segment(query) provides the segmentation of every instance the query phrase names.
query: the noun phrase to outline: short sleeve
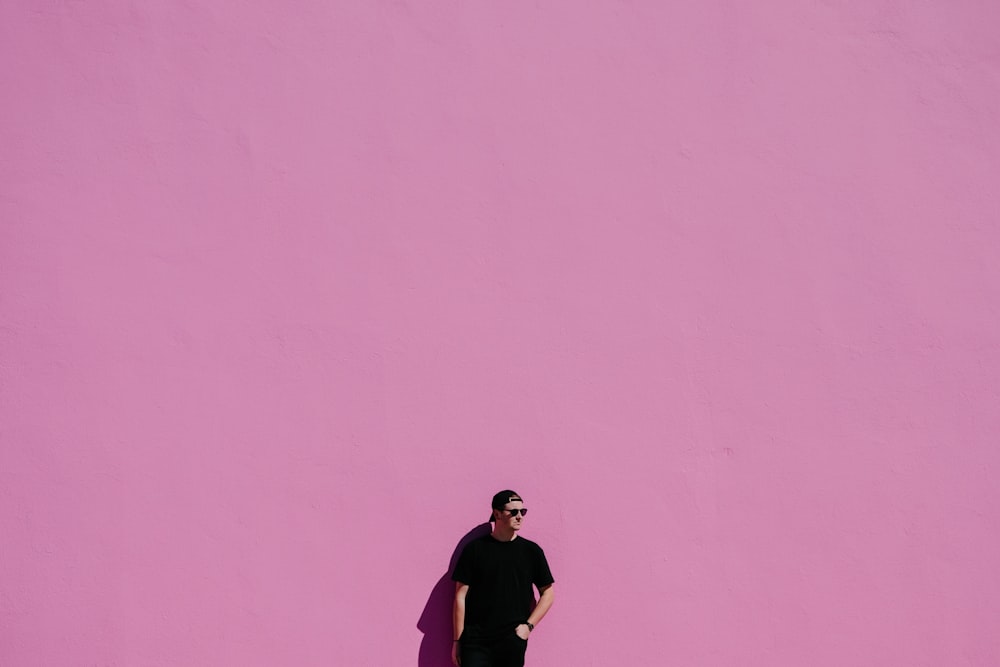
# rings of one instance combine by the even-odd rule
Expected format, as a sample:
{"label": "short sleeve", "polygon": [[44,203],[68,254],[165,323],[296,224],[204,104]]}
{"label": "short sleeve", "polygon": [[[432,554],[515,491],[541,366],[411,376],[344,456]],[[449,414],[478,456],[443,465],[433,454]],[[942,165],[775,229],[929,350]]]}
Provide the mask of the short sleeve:
{"label": "short sleeve", "polygon": [[468,544],[463,550],[458,560],[452,575],[452,580],[458,582],[465,584],[471,584],[473,564],[472,544]]}
{"label": "short sleeve", "polygon": [[554,583],[553,577],[543,550],[538,546],[535,556],[533,578],[533,582],[537,588],[542,588],[548,586]]}

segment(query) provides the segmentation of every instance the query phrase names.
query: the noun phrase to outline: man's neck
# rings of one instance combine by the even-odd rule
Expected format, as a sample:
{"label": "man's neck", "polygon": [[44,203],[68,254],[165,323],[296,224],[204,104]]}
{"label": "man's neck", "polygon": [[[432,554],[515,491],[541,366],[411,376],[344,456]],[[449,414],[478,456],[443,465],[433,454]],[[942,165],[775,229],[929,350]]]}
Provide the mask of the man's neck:
{"label": "man's neck", "polygon": [[496,540],[502,542],[508,542],[514,540],[517,536],[517,531],[507,529],[503,529],[498,526],[494,525],[491,537]]}

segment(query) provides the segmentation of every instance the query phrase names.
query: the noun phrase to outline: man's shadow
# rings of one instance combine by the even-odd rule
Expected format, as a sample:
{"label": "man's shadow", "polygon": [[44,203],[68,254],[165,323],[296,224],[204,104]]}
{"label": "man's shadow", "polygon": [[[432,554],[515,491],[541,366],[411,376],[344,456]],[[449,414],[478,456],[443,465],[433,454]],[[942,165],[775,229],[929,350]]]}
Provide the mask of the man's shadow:
{"label": "man's shadow", "polygon": [[424,635],[420,645],[418,656],[418,667],[448,667],[451,663],[451,648],[453,640],[452,614],[455,586],[451,576],[461,552],[468,543],[491,532],[491,525],[487,523],[477,526],[464,535],[459,541],[453,552],[446,572],[439,580],[432,590],[416,626]]}

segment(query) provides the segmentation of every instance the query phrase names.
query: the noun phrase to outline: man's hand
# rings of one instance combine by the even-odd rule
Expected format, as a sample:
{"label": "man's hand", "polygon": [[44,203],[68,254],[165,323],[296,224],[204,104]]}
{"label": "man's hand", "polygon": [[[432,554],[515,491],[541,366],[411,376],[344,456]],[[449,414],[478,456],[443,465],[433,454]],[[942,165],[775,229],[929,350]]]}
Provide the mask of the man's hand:
{"label": "man's hand", "polygon": [[527,641],[529,637],[531,631],[528,625],[524,623],[522,623],[515,628],[515,632],[520,639]]}
{"label": "man's hand", "polygon": [[456,667],[460,667],[461,663],[460,647],[459,642],[452,642],[452,651],[451,656],[452,662]]}

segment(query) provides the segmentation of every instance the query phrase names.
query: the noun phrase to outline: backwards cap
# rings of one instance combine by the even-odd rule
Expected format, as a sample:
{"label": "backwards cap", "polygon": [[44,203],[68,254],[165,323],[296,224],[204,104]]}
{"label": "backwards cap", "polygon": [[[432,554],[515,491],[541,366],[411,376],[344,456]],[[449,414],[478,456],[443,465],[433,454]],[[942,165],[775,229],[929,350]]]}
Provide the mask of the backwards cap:
{"label": "backwards cap", "polygon": [[[503,510],[505,505],[510,502],[519,501],[523,502],[522,498],[515,492],[508,489],[499,492],[492,497],[492,508],[496,510]],[[488,522],[494,522],[494,514],[491,512]]]}

